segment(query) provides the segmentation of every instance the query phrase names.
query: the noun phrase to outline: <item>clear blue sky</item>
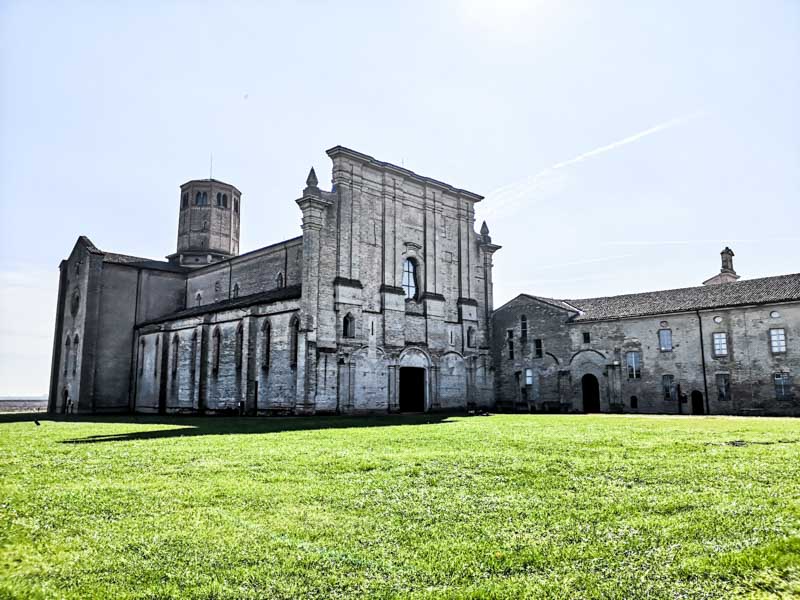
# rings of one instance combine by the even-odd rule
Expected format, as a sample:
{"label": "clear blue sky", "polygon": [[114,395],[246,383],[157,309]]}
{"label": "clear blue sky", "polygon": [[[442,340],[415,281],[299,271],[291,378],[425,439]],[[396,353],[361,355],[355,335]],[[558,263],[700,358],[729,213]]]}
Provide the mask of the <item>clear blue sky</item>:
{"label": "clear blue sky", "polygon": [[795,0],[658,2],[545,0],[409,2],[49,2],[6,0],[0,3],[0,386],[0,395],[46,393],[59,264],[82,233],[102,249],[159,258],[174,250],[180,183],[208,176],[210,152],[214,154],[214,175],[243,190],[242,252],[299,234],[300,214],[294,202],[312,164],[326,186],[331,174],[324,150],[339,143],[487,196],[478,211],[503,249],[495,256],[496,305],[521,292],[572,298],[695,285],[719,270],[719,252],[726,243],[736,250],[735,268],[746,278],[800,271],[800,3]]}

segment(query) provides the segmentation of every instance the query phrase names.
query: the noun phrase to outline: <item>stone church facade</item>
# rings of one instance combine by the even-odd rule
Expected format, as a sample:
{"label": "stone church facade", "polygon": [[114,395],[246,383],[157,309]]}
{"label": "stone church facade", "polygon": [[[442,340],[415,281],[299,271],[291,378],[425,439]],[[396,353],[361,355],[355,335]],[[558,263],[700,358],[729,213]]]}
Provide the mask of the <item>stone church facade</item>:
{"label": "stone church facade", "polygon": [[332,189],[322,190],[312,169],[297,204],[302,215],[302,236],[239,255],[241,195],[237,187],[212,179],[189,181],[180,187],[178,246],[165,262],[101,251],[82,236],[61,265],[49,404],[50,412],[81,412],[307,414],[413,412],[493,407],[494,385],[489,344],[492,308],[492,256],[497,249],[484,226],[479,234],[474,231],[474,206],[483,197],[337,145],[327,152],[332,162]]}
{"label": "stone church facade", "polygon": [[698,287],[582,300],[559,300],[524,293],[493,311],[492,256],[501,247],[493,243],[486,224],[474,232],[474,207],[483,197],[337,145],[327,152],[332,162],[332,189],[322,190],[312,168],[297,204],[302,218],[302,236],[239,255],[241,193],[236,187],[213,179],[193,180],[180,186],[177,249],[165,262],[102,251],[82,235],[61,265],[49,400],[49,412],[120,413],[360,414],[482,409],[518,411],[800,415],[800,274],[738,281],[731,249],[722,250],[722,269]]}

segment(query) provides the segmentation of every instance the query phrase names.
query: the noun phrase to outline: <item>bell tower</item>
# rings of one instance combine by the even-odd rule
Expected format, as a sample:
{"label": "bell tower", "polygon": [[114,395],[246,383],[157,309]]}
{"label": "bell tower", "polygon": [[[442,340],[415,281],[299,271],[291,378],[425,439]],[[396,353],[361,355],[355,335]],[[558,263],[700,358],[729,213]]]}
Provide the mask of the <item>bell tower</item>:
{"label": "bell tower", "polygon": [[177,252],[167,257],[173,263],[188,267],[200,267],[238,255],[239,251],[241,193],[235,186],[213,179],[202,179],[185,182],[180,188]]}

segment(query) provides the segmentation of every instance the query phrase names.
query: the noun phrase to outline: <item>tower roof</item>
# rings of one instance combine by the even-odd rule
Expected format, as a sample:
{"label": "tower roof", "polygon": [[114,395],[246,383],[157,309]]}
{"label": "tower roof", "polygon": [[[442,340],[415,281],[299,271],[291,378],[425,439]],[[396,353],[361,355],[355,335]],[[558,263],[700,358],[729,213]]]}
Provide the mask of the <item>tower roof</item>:
{"label": "tower roof", "polygon": [[181,190],[187,187],[195,185],[210,185],[214,184],[224,186],[230,188],[234,190],[241,196],[241,191],[233,185],[223,181],[216,179],[205,178],[203,179],[198,179],[190,180],[180,185]]}

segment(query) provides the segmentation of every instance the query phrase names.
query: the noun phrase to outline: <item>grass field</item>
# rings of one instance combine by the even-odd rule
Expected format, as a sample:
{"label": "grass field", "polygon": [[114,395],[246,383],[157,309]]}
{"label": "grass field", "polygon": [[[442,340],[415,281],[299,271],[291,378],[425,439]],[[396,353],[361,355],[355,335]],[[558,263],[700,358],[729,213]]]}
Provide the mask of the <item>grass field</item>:
{"label": "grass field", "polygon": [[547,416],[319,418],[293,419],[217,418],[120,418],[33,422],[17,414],[0,416],[0,598],[330,598],[341,597],[486,598],[672,598],[789,597],[800,594],[800,421],[786,419],[599,416]]}

